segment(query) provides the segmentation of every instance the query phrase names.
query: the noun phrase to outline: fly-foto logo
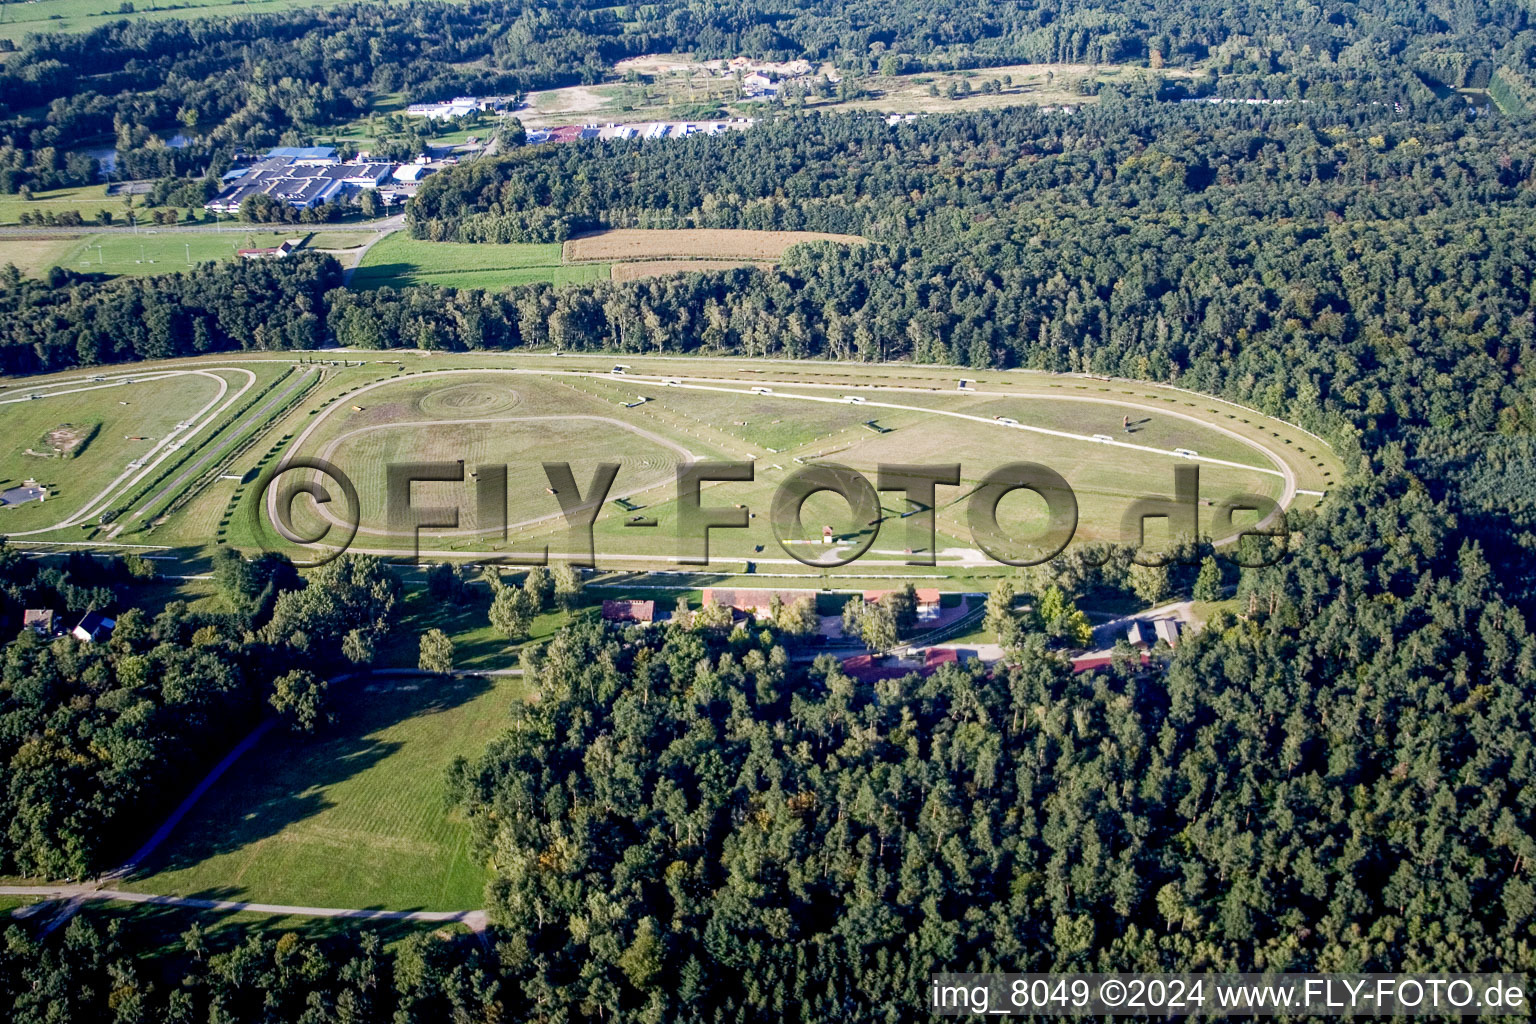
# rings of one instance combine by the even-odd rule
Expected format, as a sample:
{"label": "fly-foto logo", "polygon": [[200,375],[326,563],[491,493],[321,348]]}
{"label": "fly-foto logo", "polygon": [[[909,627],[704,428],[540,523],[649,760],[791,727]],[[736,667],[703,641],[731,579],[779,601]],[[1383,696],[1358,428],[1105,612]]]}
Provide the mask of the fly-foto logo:
{"label": "fly-foto logo", "polygon": [[[900,519],[907,565],[934,566],[940,489],[962,486],[960,464],[880,464],[873,478],[839,463],[819,463],[799,468],[776,487],[768,517],[774,541],[791,559],[820,569],[846,565],[868,554],[889,519]],[[1060,473],[1039,463],[1012,462],[989,470],[965,497],[964,522],[974,544],[989,560],[1012,566],[1038,565],[1059,555],[1078,534],[1079,508],[1075,492]],[[508,540],[510,475],[506,464],[479,465],[467,470],[463,461],[395,462],[386,466],[383,509],[387,536],[410,537],[409,558],[419,558],[421,530],[458,531],[465,507],[474,508],[477,536],[495,543]],[[258,501],[250,506],[252,533],[270,548],[273,529],[281,540],[312,551],[311,566],[330,560],[352,547],[364,517],[358,489],[344,471],[323,459],[301,457],[283,461],[261,477]],[[756,465],[750,461],[687,461],[676,467],[674,562],[687,566],[709,566],[712,531],[749,529],[755,513],[745,504],[705,504],[704,485],[754,482]],[[1139,564],[1160,565],[1188,556],[1200,534],[1200,467],[1176,466],[1171,496],[1143,496],[1128,503],[1120,523],[1120,542],[1135,550]],[[1287,529],[1283,510],[1272,497],[1239,493],[1211,503],[1207,536],[1214,538],[1220,556],[1243,568],[1274,564],[1284,554]],[[545,496],[554,507],[546,518],[563,520],[568,537],[560,560],[589,568],[597,564],[593,529],[622,467],[618,462],[598,463],[583,487],[568,462],[542,462]],[[1045,503],[1044,527],[1021,533],[1005,529],[998,520],[1002,499],[1018,492],[1029,492]],[[839,494],[850,510],[853,529],[805,528],[801,515],[807,500],[819,493]],[[414,501],[414,484],[467,483],[460,503],[425,505]],[[546,564],[550,557],[547,544],[530,551],[489,555],[480,560],[520,565]],[[1165,520],[1172,553],[1148,549],[1148,520]],[[634,515],[623,522],[625,529],[661,529],[656,516]],[[295,508],[301,494],[314,504],[307,529],[296,525]],[[894,515],[883,508],[880,493],[899,493],[909,507]],[[1249,526],[1236,525],[1239,512],[1250,516]]]}

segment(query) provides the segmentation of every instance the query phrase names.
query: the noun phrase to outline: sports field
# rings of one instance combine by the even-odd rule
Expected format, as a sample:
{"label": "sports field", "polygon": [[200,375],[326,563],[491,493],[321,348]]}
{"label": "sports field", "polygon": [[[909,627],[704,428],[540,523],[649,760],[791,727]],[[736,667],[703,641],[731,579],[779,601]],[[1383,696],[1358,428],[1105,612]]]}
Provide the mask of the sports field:
{"label": "sports field", "polygon": [[560,244],[512,244],[504,245],[434,242],[412,239],[404,232],[395,232],[373,246],[364,257],[349,284],[359,288],[400,287],[427,283],[464,288],[500,289],[514,285],[543,281],[559,284],[581,283],[608,278],[610,268],[600,263],[578,266],[562,265]]}
{"label": "sports field", "polygon": [[25,274],[39,276],[54,265],[79,272],[112,276],[163,274],[186,271],[203,262],[232,262],[240,249],[273,247],[290,238],[305,240],[303,249],[331,251],[345,261],[347,250],[359,248],[372,235],[358,232],[324,232],[311,235],[309,228],[296,227],[283,231],[253,230],[232,226],[222,232],[182,232],[147,228],[138,233],[89,233],[76,237],[0,238],[0,266],[13,263]]}
{"label": "sports field", "polygon": [[[1026,395],[865,387],[850,396],[824,385],[762,384],[720,377],[638,378],[637,368],[615,375],[602,368],[522,369],[439,370],[365,385],[308,419],[289,450],[337,465],[358,487],[363,505],[357,545],[383,552],[409,548],[412,532],[388,521],[383,500],[386,465],[409,461],[465,462],[463,482],[418,482],[411,493],[416,507],[457,507],[458,528],[420,531],[422,549],[487,554],[540,550],[567,554],[568,535],[542,461],[569,461],[578,489],[585,488],[599,461],[621,465],[596,529],[598,551],[618,562],[671,564],[677,552],[676,464],[688,458],[753,460],[753,482],[706,484],[707,504],[744,504],[752,517],[746,530],[718,531],[711,540],[711,555],[802,571],[777,548],[766,515],[776,488],[798,468],[821,461],[847,465],[873,478],[882,462],[959,462],[961,486],[940,491],[937,547],[941,562],[974,563],[981,560],[968,528],[969,497],[989,471],[1022,460],[1047,465],[1065,477],[1079,502],[1078,540],[1118,539],[1124,514],[1138,498],[1171,494],[1175,465],[1198,464],[1206,504],[1243,493],[1295,499],[1294,469],[1249,426],[1249,433],[1216,423],[1194,402],[1132,387],[1073,385],[1070,393]],[[825,494],[809,501],[801,519],[807,529],[830,524],[843,547],[874,531],[855,521],[841,499]],[[479,517],[477,474],[482,467],[507,465],[506,538]],[[902,562],[904,498],[886,495],[883,527],[870,558]],[[1000,505],[1000,522],[1020,534],[1040,532],[1045,506],[1019,492]],[[302,502],[294,521],[306,530],[324,523]],[[658,520],[655,527],[628,525],[641,518]]]}
{"label": "sports field", "polygon": [[[186,422],[220,396],[220,389],[238,385],[234,374],[211,373],[179,376],[174,387],[155,379],[119,378],[121,383],[83,381],[67,387],[12,385],[0,390],[0,420],[6,440],[0,447],[0,487],[9,488],[30,479],[48,491],[46,500],[0,508],[0,529],[11,535],[61,522],[131,469],[129,464],[144,459],[178,432],[176,424]],[[48,437],[75,434],[79,441],[67,450],[55,450]]]}
{"label": "sports field", "polygon": [[340,719],[333,729],[311,740],[274,732],[240,762],[203,799],[145,871],[126,885],[136,891],[298,905],[416,910],[463,910],[480,906],[488,871],[469,856],[467,826],[444,808],[445,771],[455,756],[474,756],[506,725],[510,705],[526,696],[517,677],[449,679],[383,676],[333,688]]}

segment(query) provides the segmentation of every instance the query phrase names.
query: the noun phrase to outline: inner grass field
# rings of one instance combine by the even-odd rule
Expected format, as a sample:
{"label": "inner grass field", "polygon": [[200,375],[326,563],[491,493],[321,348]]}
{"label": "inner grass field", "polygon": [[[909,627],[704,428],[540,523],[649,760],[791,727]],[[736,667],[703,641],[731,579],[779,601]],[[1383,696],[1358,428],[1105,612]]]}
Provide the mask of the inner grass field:
{"label": "inner grass field", "polygon": [[[973,551],[967,499],[989,471],[1011,462],[1039,462],[1065,476],[1079,503],[1078,541],[1118,539],[1124,514],[1138,498],[1171,494],[1177,446],[1237,464],[1201,463],[1201,496],[1211,502],[1242,494],[1280,495],[1281,480],[1264,454],[1187,416],[1187,408],[1162,410],[1115,395],[1009,398],[953,392],[906,406],[906,397],[867,391],[866,404],[845,404],[813,389],[785,386],[770,394],[750,394],[739,384],[669,387],[621,377],[543,376],[490,371],[417,375],[358,391],[313,419],[295,440],[295,450],[333,462],[357,484],[364,504],[358,543],[370,550],[408,549],[412,536],[387,523],[383,498],[386,465],[413,460],[465,462],[464,482],[418,482],[411,493],[416,507],[458,507],[458,530],[422,531],[422,547],[491,552],[549,550],[567,554],[570,539],[541,463],[552,458],[571,463],[578,488],[585,488],[598,461],[618,461],[620,470],[596,529],[598,551],[619,559],[654,557],[664,562],[678,553],[675,466],[683,450],[699,458],[755,460],[752,482],[706,484],[707,505],[744,505],[751,511],[748,530],[721,530],[711,538],[711,556],[783,562],[766,515],[778,486],[803,465],[820,461],[848,465],[873,480],[881,463],[960,463],[961,485],[939,491],[938,551]],[[474,472],[486,465],[508,465],[507,519],[512,540],[475,533],[497,524],[478,522]],[[872,532],[835,496],[821,495],[809,502],[801,521],[851,539]],[[1016,493],[1000,506],[1000,522],[1022,536],[1040,531],[1044,504]],[[1083,435],[1117,436],[1153,450],[1145,452],[1006,427],[994,419],[1005,413],[1021,422]],[[876,552],[902,555],[904,499],[891,494]],[[631,511],[614,507],[621,497],[660,521],[656,528],[630,528]],[[305,530],[322,524],[301,502],[296,520]]]}
{"label": "inner grass field", "polygon": [[[0,442],[0,490],[33,478],[50,491],[46,501],[0,508],[0,531],[7,533],[40,528],[66,519],[126,470],[129,463],[144,456],[177,424],[204,407],[218,393],[216,381],[200,375],[186,375],[163,381],[146,381],[53,395],[49,389],[32,390],[24,382],[0,389],[0,427],[5,441]],[[34,456],[47,432],[65,424],[94,425],[94,436],[70,458]],[[245,378],[226,374],[232,392]],[[44,396],[34,401],[24,397],[33,393]]]}
{"label": "inner grass field", "polygon": [[480,907],[488,870],[469,856],[467,825],[444,807],[445,770],[456,756],[475,757],[507,723],[510,706],[527,696],[518,677],[446,679],[382,675],[334,685],[332,693],[340,720],[313,739],[275,731],[234,766],[183,822],[142,875],[126,884],[131,890],[163,894],[327,907],[370,907],[395,910],[460,910]]}
{"label": "inner grass field", "polygon": [[563,265],[560,243],[489,245],[424,241],[411,238],[403,231],[389,235],[369,249],[349,283],[356,288],[402,287],[427,283],[464,288],[500,289],[513,285],[545,281],[557,284],[585,283],[610,277],[607,263]]}

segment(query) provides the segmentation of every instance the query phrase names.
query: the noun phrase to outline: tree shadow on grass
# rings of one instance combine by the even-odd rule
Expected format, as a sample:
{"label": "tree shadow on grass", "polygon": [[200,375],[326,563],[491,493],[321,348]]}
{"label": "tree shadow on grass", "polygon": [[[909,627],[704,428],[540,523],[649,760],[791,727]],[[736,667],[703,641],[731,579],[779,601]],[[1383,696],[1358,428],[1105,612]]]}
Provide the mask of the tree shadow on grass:
{"label": "tree shadow on grass", "polygon": [[[449,711],[477,698],[495,685],[480,677],[358,676],[330,688],[339,721],[314,737],[299,736],[280,728],[272,731],[228,771],[130,880],[137,881],[161,872],[186,869],[214,856],[231,853],[280,834],[284,829],[335,806],[325,793],[326,789],[372,768],[404,747],[402,742],[376,738],[378,733],[410,718]],[[221,899],[251,899],[236,888],[228,894],[200,898]]]}
{"label": "tree shadow on grass", "polygon": [[[103,929],[115,923],[120,929],[118,942],[134,956],[136,962],[166,984],[176,985],[201,960],[231,950],[256,933],[275,937],[292,931],[309,940],[336,947],[354,941],[365,932],[375,933],[389,946],[419,931],[463,927],[450,924],[380,919],[334,918],[252,913],[226,909],[195,908],[182,905],[111,902],[94,902],[81,909],[80,915]],[[239,900],[239,896],[228,887],[195,892],[195,898],[211,900]],[[196,924],[202,929],[201,952],[192,952],[183,936]]]}

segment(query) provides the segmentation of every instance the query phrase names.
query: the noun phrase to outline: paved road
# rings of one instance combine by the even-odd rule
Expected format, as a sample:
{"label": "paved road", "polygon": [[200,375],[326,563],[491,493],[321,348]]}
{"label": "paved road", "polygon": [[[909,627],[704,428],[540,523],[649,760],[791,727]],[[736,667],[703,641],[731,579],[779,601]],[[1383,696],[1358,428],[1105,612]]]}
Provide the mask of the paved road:
{"label": "paved road", "polygon": [[[372,920],[401,920],[425,922],[463,922],[476,932],[482,931],[487,923],[485,911],[395,911],[365,908],[337,908],[259,903],[149,894],[97,887],[89,884],[49,886],[0,885],[0,895],[31,896],[66,900],[75,905],[90,901],[105,900],[233,911],[248,911],[281,915]],[[61,924],[60,913],[55,913],[47,930],[54,930]]]}
{"label": "paved road", "polygon": [[378,233],[365,244],[356,254],[356,258],[350,267],[345,268],[343,281],[345,285],[350,285],[355,271],[359,268],[370,249],[381,240],[402,227],[404,222],[404,213],[377,223],[374,227]]}

